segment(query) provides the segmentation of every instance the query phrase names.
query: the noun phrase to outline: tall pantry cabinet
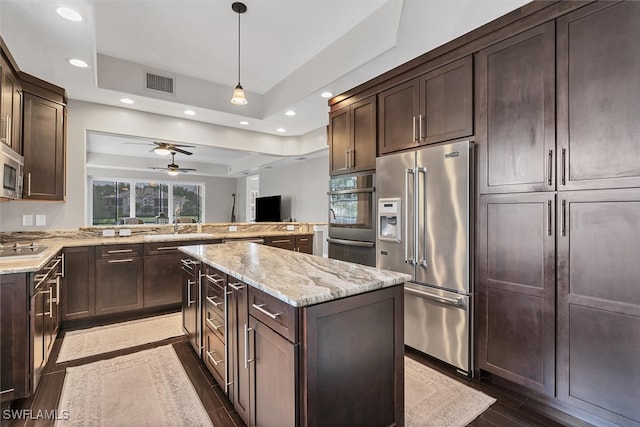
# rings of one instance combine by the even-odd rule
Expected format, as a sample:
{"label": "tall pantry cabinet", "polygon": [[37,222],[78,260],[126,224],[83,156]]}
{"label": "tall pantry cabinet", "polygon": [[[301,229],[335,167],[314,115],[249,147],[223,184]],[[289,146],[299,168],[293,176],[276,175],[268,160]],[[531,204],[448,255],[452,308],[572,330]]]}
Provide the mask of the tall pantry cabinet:
{"label": "tall pantry cabinet", "polygon": [[479,206],[476,265],[478,368],[620,424],[640,423],[637,392],[640,388],[640,244],[640,119],[640,58],[637,54],[637,42],[640,38],[640,2],[595,2],[541,26],[516,35],[480,51],[476,56],[477,124]]}

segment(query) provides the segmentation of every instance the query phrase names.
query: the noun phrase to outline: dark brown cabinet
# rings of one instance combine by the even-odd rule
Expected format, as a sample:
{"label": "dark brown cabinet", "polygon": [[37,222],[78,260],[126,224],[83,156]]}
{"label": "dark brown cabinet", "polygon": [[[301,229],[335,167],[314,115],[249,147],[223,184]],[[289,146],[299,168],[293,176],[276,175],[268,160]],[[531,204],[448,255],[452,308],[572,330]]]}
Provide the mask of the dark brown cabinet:
{"label": "dark brown cabinet", "polygon": [[5,402],[28,396],[29,392],[29,307],[29,300],[27,278],[27,274],[8,274],[0,276],[0,340],[1,344],[0,351],[0,401]]}
{"label": "dark brown cabinet", "polygon": [[344,173],[375,169],[376,149],[376,97],[372,96],[330,113],[329,122],[330,170],[331,175]]}
{"label": "dark brown cabinet", "polygon": [[139,309],[143,307],[143,256],[143,244],[134,244],[132,245],[116,245],[100,246],[96,248],[96,281],[95,279],[96,315],[108,314]]}
{"label": "dark brown cabinet", "polygon": [[313,253],[313,235],[286,235],[284,236],[270,236],[264,237],[264,244],[266,245],[299,252],[311,254]]}
{"label": "dark brown cabinet", "polygon": [[0,54],[0,142],[10,147],[15,151],[22,154],[22,138],[21,134],[22,126],[22,90],[18,79],[10,66],[8,61],[5,61],[4,56]]}
{"label": "dark brown cabinet", "polygon": [[469,56],[440,67],[414,79],[378,93],[379,116],[378,121],[378,154],[383,154],[433,143],[469,136],[473,134],[473,59]]}
{"label": "dark brown cabinet", "polygon": [[640,189],[633,189],[558,192],[558,398],[621,425],[634,425],[640,422],[640,409],[637,398],[640,387],[640,289],[638,280],[640,272]]}
{"label": "dark brown cabinet", "polygon": [[228,368],[228,362],[227,349],[228,345],[227,332],[227,308],[228,302],[227,275],[209,266],[204,266],[204,274],[201,278],[202,294],[202,323],[201,328],[203,332],[203,349],[202,360],[226,394],[230,385],[230,372]]}
{"label": "dark brown cabinet", "polygon": [[250,418],[250,394],[248,362],[246,363],[248,355],[248,326],[249,322],[248,301],[248,286],[232,277],[228,277],[227,333],[228,341],[228,355],[231,383],[228,391],[228,395],[236,411],[246,423]]}
{"label": "dark brown cabinet", "polygon": [[64,285],[62,289],[62,321],[86,318],[96,315],[95,304],[95,249],[92,245],[82,247],[68,247],[64,249]]}
{"label": "dark brown cabinet", "polygon": [[481,196],[478,217],[477,270],[476,290],[478,297],[476,308],[477,314],[477,326],[478,368],[498,375],[542,393],[553,396],[555,392],[555,225],[555,192],[544,193],[487,195]]}
{"label": "dark brown cabinet", "polygon": [[23,122],[23,141],[24,171],[23,198],[35,200],[48,200],[63,201],[65,196],[65,150],[64,105],[40,97],[24,91]]}
{"label": "dark brown cabinet", "polygon": [[640,187],[640,121],[636,115],[640,104],[640,59],[637,42],[640,37],[640,3],[633,1],[620,2],[597,2],[558,19],[557,73],[558,101],[558,149],[560,153],[558,165],[558,190],[634,187]]}
{"label": "dark brown cabinet", "polygon": [[476,144],[478,148],[478,187],[481,194],[492,193],[539,191],[555,191],[555,86],[555,51],[554,22],[549,22],[482,50],[477,54],[476,67],[477,107]]}
{"label": "dark brown cabinet", "polygon": [[200,307],[200,263],[185,256],[181,261],[182,287],[182,310],[183,330],[189,341],[200,358],[201,353],[201,326],[199,325],[201,312]]}

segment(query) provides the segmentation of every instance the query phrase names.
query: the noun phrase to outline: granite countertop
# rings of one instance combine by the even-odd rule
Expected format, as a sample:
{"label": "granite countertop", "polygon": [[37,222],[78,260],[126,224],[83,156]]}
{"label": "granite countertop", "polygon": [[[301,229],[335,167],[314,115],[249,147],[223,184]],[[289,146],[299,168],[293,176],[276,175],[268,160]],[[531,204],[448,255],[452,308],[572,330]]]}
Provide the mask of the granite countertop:
{"label": "granite countertop", "polygon": [[[162,234],[140,234],[124,237],[68,237],[70,236],[32,240],[28,243],[33,242],[40,246],[47,246],[46,250],[40,253],[38,257],[22,258],[0,258],[0,274],[8,274],[32,272],[38,271],[46,265],[49,260],[65,247],[94,246],[120,244],[136,244],[211,239],[236,238],[234,239],[256,237],[256,232],[218,232],[214,233],[190,233],[174,234],[170,233]],[[261,237],[276,235],[306,235],[312,233],[297,231],[284,231],[280,230],[257,233]]]}
{"label": "granite countertop", "polygon": [[295,307],[301,307],[341,298],[403,283],[411,279],[410,275],[306,254],[252,243],[243,242],[217,245],[182,246],[180,250],[191,256]]}

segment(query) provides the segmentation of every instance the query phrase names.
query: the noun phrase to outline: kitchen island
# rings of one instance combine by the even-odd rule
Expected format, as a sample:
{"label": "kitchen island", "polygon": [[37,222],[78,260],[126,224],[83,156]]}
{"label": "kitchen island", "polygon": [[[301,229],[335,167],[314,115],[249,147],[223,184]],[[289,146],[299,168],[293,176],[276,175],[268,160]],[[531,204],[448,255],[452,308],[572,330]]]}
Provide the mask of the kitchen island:
{"label": "kitchen island", "polygon": [[183,246],[179,249],[190,257],[184,259],[183,321],[193,345],[240,415],[248,425],[283,426],[361,425],[400,426],[404,424],[403,313],[403,283],[409,279],[408,275],[246,242],[220,245]]}

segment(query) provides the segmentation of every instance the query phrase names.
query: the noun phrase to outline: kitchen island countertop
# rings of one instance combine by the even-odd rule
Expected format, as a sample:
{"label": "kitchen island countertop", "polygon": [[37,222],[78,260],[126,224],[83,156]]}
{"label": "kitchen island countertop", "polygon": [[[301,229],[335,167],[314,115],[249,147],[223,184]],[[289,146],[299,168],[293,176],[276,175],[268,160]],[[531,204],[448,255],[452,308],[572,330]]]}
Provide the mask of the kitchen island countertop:
{"label": "kitchen island countertop", "polygon": [[240,242],[221,245],[182,246],[180,250],[196,259],[283,301],[294,307],[302,307],[375,290],[404,283],[411,279],[411,275],[360,265],[247,242]]}

